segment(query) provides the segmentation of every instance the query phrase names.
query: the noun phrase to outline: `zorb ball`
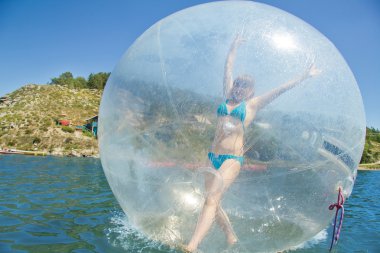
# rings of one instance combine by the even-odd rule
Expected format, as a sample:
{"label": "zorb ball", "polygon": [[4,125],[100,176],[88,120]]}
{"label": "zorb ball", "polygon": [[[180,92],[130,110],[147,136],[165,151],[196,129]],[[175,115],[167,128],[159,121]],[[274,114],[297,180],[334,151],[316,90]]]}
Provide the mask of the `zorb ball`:
{"label": "zorb ball", "polygon": [[340,188],[345,198],[350,195],[363,148],[365,133],[365,118],[361,96],[354,77],[342,56],[330,41],[315,29],[301,20],[281,10],[262,4],[249,1],[227,1],[203,4],[180,11],[159,21],[142,34],[125,53],[113,71],[106,85],[101,103],[99,117],[99,140],[101,161],[110,187],[132,226],[154,242],[172,245],[186,245],[191,238],[208,193],[203,183],[208,174],[221,177],[208,159],[218,122],[217,107],[224,102],[223,84],[226,59],[232,43],[238,35],[243,39],[237,50],[232,72],[234,77],[248,75],[255,79],[254,99],[304,74],[312,63],[322,72],[318,75],[310,78],[279,96],[258,112],[253,122],[244,128],[244,162],[237,178],[223,194],[221,204],[238,238],[237,244],[230,248],[219,225],[215,222],[199,246],[201,252],[276,252],[292,248],[310,239],[328,226],[336,212],[327,208],[335,202]]}

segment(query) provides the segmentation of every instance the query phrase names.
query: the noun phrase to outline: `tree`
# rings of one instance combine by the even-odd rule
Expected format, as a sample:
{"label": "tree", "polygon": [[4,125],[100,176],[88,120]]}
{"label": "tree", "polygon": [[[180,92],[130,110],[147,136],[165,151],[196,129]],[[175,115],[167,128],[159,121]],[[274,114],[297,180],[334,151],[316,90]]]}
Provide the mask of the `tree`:
{"label": "tree", "polygon": [[94,74],[90,73],[88,80],[84,79],[86,78],[80,77],[74,78],[72,73],[70,72],[66,72],[62,74],[57,78],[52,78],[50,84],[60,85],[65,86],[69,88],[73,88],[80,89],[84,88],[97,89],[104,89],[105,86],[108,79],[111,73],[101,72]]}
{"label": "tree", "polygon": [[87,81],[85,78],[81,77],[74,78],[71,72],[66,72],[62,74],[57,78],[52,78],[51,83],[52,84],[60,85],[65,86],[69,88],[79,88],[79,89],[83,88],[87,88]]}
{"label": "tree", "polygon": [[74,81],[74,88],[87,88],[87,80],[85,78],[81,77],[77,77]]}
{"label": "tree", "polygon": [[108,79],[110,75],[110,73],[102,72],[100,72],[96,74],[90,74],[88,79],[87,86],[88,88],[93,89],[104,89],[105,86]]}
{"label": "tree", "polygon": [[51,80],[51,84],[53,84],[65,86],[70,86],[71,82],[72,84],[74,80],[72,73],[70,72],[66,72],[62,74],[57,78],[52,78]]}
{"label": "tree", "polygon": [[360,163],[371,163],[372,161],[372,157],[370,147],[370,146],[366,141],[364,148]]}

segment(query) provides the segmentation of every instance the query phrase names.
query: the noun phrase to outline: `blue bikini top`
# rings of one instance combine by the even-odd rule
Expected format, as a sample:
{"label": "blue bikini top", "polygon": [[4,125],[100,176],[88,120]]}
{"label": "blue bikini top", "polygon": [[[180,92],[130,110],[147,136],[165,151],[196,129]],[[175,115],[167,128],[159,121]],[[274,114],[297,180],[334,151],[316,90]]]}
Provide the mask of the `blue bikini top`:
{"label": "blue bikini top", "polygon": [[238,119],[242,122],[244,122],[246,115],[246,105],[245,101],[242,102],[229,113],[228,114],[227,104],[229,101],[230,100],[226,100],[224,103],[220,104],[217,110],[217,116],[226,116],[228,115]]}

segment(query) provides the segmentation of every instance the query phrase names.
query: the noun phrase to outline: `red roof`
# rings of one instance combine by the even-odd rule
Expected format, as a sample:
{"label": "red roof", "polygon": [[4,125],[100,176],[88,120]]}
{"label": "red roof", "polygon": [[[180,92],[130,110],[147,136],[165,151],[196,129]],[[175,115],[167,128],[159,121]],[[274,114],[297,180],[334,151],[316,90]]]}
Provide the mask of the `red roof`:
{"label": "red roof", "polygon": [[59,120],[59,123],[64,126],[69,126],[70,125],[70,121],[68,120]]}

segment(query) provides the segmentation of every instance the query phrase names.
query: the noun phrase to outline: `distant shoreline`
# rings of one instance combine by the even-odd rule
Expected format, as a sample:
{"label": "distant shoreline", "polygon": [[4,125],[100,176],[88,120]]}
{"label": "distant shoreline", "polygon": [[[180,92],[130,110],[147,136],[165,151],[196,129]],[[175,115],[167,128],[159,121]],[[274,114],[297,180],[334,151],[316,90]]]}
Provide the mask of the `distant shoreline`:
{"label": "distant shoreline", "polygon": [[358,167],[358,170],[363,171],[380,171],[380,166],[377,168],[372,168]]}
{"label": "distant shoreline", "polygon": [[[95,158],[100,159],[100,158],[99,154],[95,154],[87,156],[85,155],[77,155],[80,153],[74,154],[76,155],[70,154],[65,154],[67,155],[61,154],[52,154],[48,152],[41,156],[47,156],[64,157],[73,157],[82,158],[80,157],[87,158]],[[368,168],[359,166],[357,170],[360,171],[380,171],[380,163],[378,168]],[[35,156],[36,155],[18,153],[14,153],[14,154],[21,155]],[[11,154],[0,154],[0,156],[3,155],[13,155]],[[31,153],[32,153],[37,151],[27,151]]]}
{"label": "distant shoreline", "polygon": [[37,150],[31,151],[26,150],[8,149],[0,149],[0,156],[3,155],[17,155],[36,156],[45,156],[64,157],[76,157],[80,158],[81,157],[86,158],[84,157],[96,158],[100,158],[99,154],[97,153],[89,155],[80,153],[79,151],[74,150],[67,154],[61,153],[52,153],[45,151],[35,151]]}

